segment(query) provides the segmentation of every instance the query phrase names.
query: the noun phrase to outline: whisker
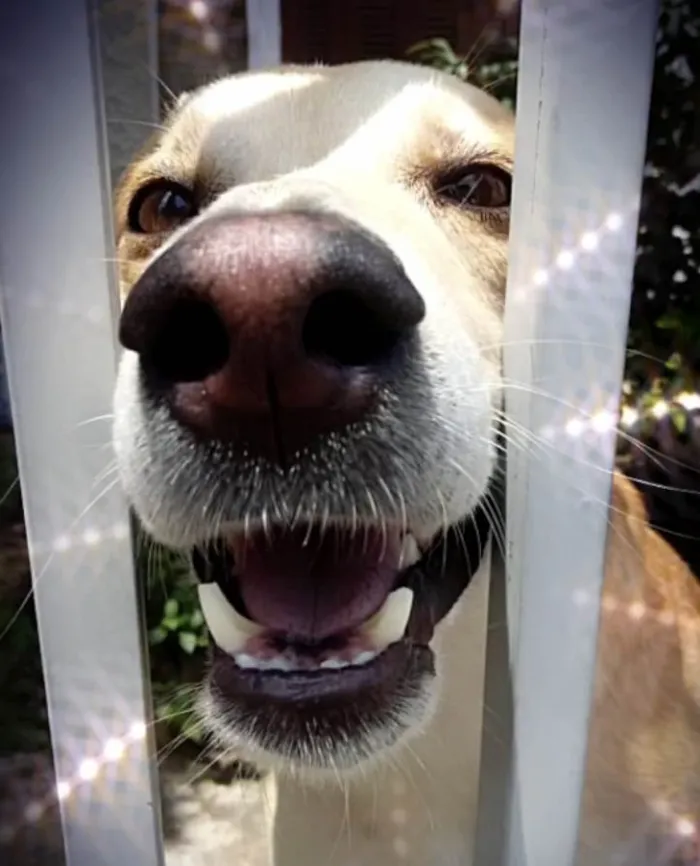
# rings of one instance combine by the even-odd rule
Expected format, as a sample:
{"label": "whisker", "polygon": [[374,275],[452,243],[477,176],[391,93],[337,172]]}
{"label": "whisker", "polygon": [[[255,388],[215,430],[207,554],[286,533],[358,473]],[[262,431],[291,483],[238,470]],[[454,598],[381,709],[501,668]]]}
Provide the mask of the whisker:
{"label": "whisker", "polygon": [[19,484],[20,479],[18,474],[10,483],[0,498],[0,507],[4,504]]}
{"label": "whisker", "polygon": [[163,125],[158,123],[136,119],[115,118],[113,117],[106,119],[107,124],[120,124],[141,126],[164,132],[167,128]]}
{"label": "whisker", "polygon": [[78,423],[76,428],[81,428],[95,423],[97,422],[109,420],[110,421],[114,420],[114,416],[113,412],[108,414],[103,414],[92,417]]}

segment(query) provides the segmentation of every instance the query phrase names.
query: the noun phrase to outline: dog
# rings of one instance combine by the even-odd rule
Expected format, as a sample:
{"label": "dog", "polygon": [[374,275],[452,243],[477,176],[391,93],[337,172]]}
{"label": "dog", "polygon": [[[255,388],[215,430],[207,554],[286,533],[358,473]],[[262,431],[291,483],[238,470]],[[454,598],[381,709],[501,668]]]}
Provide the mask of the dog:
{"label": "dog", "polygon": [[[225,746],[267,771],[274,866],[406,864],[432,866],[473,863],[486,629],[487,530],[497,504],[503,390],[501,352],[514,137],[513,115],[491,96],[447,74],[387,60],[334,66],[292,66],[228,76],[179,99],[156,135],[125,173],[116,195],[123,352],[115,392],[114,444],[124,489],[143,526],[157,541],[191,553],[214,649],[199,708],[211,732]],[[645,864],[685,833],[700,816],[700,593],[687,567],[650,527],[636,489],[614,475],[598,667],[581,825],[580,864]]]}

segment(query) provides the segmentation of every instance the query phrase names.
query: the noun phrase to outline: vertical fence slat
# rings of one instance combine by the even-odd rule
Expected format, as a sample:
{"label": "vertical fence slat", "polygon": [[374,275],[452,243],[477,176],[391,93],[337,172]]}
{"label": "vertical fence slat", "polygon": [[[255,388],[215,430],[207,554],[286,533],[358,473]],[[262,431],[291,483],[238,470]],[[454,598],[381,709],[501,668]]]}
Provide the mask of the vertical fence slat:
{"label": "vertical fence slat", "polygon": [[4,190],[0,200],[0,301],[52,735],[68,866],[154,866],[162,862],[158,797],[149,750],[148,701],[145,660],[127,510],[111,469],[110,431],[111,395],[116,356],[114,333],[115,296],[111,279],[112,248],[101,94],[92,13],[86,0],[38,0],[32,3],[0,3],[0,116],[5,117],[0,143]]}
{"label": "vertical fence slat", "polygon": [[[509,436],[507,494],[509,671],[488,659],[487,680],[512,678],[513,724],[512,758],[504,784],[511,806],[506,821],[504,862],[511,866],[571,866],[575,859],[591,697],[615,438],[615,421],[624,359],[652,75],[657,9],[655,0],[523,0],[514,188],[504,360]],[[482,814],[480,822],[497,821],[501,816]]]}

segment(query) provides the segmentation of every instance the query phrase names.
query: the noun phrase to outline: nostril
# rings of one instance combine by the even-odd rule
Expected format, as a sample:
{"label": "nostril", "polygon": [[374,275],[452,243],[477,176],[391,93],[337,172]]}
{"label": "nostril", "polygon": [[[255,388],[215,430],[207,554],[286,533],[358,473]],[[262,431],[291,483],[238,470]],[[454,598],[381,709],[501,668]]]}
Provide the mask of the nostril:
{"label": "nostril", "polygon": [[210,304],[198,299],[184,299],[177,302],[162,319],[156,331],[152,334],[146,349],[142,354],[142,363],[161,379],[169,383],[180,383],[201,381],[220,370],[227,361],[230,349],[227,331],[217,312]]}
{"label": "nostril", "polygon": [[352,291],[339,289],[324,293],[313,300],[305,318],[302,335],[303,344],[307,355],[346,366],[368,366],[380,363],[389,357],[403,336],[402,329],[391,326],[381,314],[370,306],[365,299]]}

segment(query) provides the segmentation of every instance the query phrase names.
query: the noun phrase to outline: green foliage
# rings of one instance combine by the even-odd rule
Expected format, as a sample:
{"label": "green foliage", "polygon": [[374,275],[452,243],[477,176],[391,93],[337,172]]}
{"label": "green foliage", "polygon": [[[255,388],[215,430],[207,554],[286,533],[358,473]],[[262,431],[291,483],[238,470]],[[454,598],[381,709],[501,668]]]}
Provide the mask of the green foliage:
{"label": "green foliage", "polygon": [[204,673],[209,636],[199,604],[195,580],[187,559],[181,554],[158,547],[148,541],[141,552],[137,565],[147,592],[146,613],[150,651],[152,686],[156,719],[164,738],[202,745],[205,735],[193,713],[192,698],[196,687]]}
{"label": "green foliage", "polygon": [[517,45],[514,40],[502,40],[489,46],[487,53],[481,55],[477,63],[457,54],[445,38],[431,38],[419,42],[408,49],[407,56],[415,62],[452,74],[485,90],[513,109],[515,108],[517,63]]}
{"label": "green foliage", "polygon": [[159,740],[163,740],[165,746],[175,743],[179,744],[190,743],[199,747],[203,746],[206,740],[206,734],[195,711],[193,699],[195,693],[193,684],[184,686],[169,682],[159,682],[155,680],[152,685],[152,692],[155,710],[156,723],[161,734]]}
{"label": "green foliage", "polygon": [[419,42],[409,48],[406,53],[408,57],[423,65],[432,67],[454,75],[466,81],[469,77],[470,66],[466,58],[456,54],[449,42],[443,38],[431,38]]}
{"label": "green foliage", "polygon": [[164,602],[159,623],[149,630],[149,642],[151,646],[156,646],[164,643],[171,639],[176,639],[181,650],[190,656],[200,649],[208,647],[208,637],[203,617],[198,605],[196,593],[192,585],[182,582],[175,585],[173,592]]}
{"label": "green foliage", "polygon": [[643,188],[638,251],[631,319],[630,344],[638,352],[629,365],[630,372],[641,385],[657,376],[668,377],[669,371],[683,377],[694,391],[700,369],[700,234],[697,227],[700,210],[700,140],[698,136],[697,106],[700,102],[700,7],[691,0],[663,0],[657,44],[656,65],[649,121],[647,163]]}

